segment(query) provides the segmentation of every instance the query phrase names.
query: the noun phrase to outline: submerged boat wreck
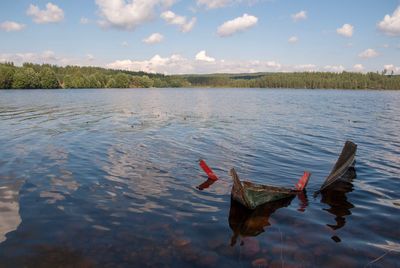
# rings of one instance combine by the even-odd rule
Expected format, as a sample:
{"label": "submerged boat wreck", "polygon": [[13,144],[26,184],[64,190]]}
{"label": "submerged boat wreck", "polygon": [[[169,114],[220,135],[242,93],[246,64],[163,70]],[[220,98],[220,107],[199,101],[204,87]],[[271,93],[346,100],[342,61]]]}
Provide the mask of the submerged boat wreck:
{"label": "submerged boat wreck", "polygon": [[257,184],[246,181],[241,182],[234,168],[230,169],[230,174],[233,180],[233,184],[231,192],[231,197],[235,200],[240,203],[244,206],[250,209],[254,209],[260,205],[279,200],[288,198],[293,197],[302,192],[305,188],[307,184],[311,174],[306,171],[300,179],[295,188],[287,188],[274,186],[264,185]]}
{"label": "submerged boat wreck", "polygon": [[351,141],[346,141],[341,153],[340,153],[339,157],[330,173],[326,178],[323,184],[318,191],[315,192],[315,195],[318,195],[319,193],[331,188],[335,187],[336,184],[341,181],[348,181],[350,176],[347,176],[349,169],[354,168],[355,162],[355,158],[357,149],[357,145]]}
{"label": "submerged boat wreck", "polygon": [[[231,192],[231,197],[248,209],[254,209],[263,204],[296,196],[297,194],[302,193],[306,186],[311,175],[309,172],[305,172],[296,184],[294,188],[288,188],[273,186],[256,184],[247,181],[241,182],[234,168],[231,168],[230,173],[233,180],[233,184]],[[201,190],[206,189],[218,180],[218,178],[208,165],[202,160],[199,161],[200,166],[208,176],[208,180],[196,187]]]}
{"label": "submerged boat wreck", "polygon": [[[308,183],[311,173],[306,171],[293,188],[289,188],[267,185],[258,184],[247,181],[241,181],[235,169],[233,167],[229,173],[233,180],[233,183],[231,193],[231,198],[241,204],[248,209],[253,210],[259,206],[268,203],[296,196],[297,195],[300,197]],[[314,194],[317,194],[331,188],[340,180],[347,180],[345,175],[353,165],[354,167],[357,145],[350,141],[346,141],[346,142],[338,159],[332,170],[319,190]],[[208,188],[219,179],[211,169],[207,165],[204,160],[200,160],[200,166],[208,176],[208,180],[196,187],[201,190]]]}

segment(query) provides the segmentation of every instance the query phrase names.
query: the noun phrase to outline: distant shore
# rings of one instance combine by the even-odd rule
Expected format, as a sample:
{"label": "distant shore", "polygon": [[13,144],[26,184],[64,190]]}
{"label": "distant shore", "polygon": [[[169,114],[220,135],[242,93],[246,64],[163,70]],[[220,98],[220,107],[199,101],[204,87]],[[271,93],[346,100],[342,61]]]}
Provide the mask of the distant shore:
{"label": "distant shore", "polygon": [[338,73],[322,72],[266,73],[232,74],[212,74],[198,75],[194,74],[180,75],[168,75],[107,69],[96,67],[67,66],[63,67],[45,64],[40,65],[30,63],[26,63],[21,66],[16,66],[11,62],[0,63],[0,89],[53,89],[76,88],[192,88],[282,88],[305,89],[361,89],[400,90],[400,75],[395,75],[384,70],[380,72],[359,73],[345,72]]}

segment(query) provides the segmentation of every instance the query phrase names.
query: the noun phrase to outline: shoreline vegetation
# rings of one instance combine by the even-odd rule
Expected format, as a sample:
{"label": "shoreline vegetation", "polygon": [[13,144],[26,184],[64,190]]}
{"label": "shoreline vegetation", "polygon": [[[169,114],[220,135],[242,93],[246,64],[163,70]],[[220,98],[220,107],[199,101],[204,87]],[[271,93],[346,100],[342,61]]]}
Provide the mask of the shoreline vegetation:
{"label": "shoreline vegetation", "polygon": [[0,89],[53,89],[76,88],[149,88],[153,87],[160,88],[196,88],[200,87],[209,88],[291,88],[314,89],[377,89],[400,90],[400,75],[395,75],[386,71],[378,72],[360,73],[344,72],[340,73],[322,72],[265,73],[235,74],[173,75],[168,75],[120,70],[106,69],[98,67],[89,67],[69,66],[61,67],[57,65],[25,63],[21,66],[15,66],[12,62],[0,63]]}

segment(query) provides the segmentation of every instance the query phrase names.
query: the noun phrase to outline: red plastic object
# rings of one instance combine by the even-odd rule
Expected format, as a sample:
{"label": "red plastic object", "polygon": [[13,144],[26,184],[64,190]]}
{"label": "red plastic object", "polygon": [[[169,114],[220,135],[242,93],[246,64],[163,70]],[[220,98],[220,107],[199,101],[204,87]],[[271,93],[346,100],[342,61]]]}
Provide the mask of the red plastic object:
{"label": "red plastic object", "polygon": [[301,191],[306,187],[311,174],[310,172],[305,171],[303,175],[296,184],[295,188],[297,189],[295,190]]}
{"label": "red plastic object", "polygon": [[211,169],[206,163],[204,160],[200,160],[199,166],[200,164],[200,166],[204,171],[207,175],[209,179],[214,181],[218,180],[218,178]]}
{"label": "red plastic object", "polygon": [[210,186],[216,182],[216,180],[214,180],[208,179],[208,180],[204,182],[198,186],[197,185],[197,189],[202,190],[209,188]]}

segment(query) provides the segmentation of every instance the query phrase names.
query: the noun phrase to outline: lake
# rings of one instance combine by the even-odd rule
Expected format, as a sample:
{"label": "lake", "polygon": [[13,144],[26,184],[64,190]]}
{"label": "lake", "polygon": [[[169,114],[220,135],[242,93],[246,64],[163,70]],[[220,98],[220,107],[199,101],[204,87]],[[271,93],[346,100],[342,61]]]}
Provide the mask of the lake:
{"label": "lake", "polygon": [[[0,267],[265,267],[400,267],[400,121],[400,91],[301,90],[263,89],[90,89],[84,90],[0,90]],[[292,187],[306,169],[312,173],[305,200],[295,199],[264,207],[255,214],[249,214],[230,201],[231,182],[228,172],[233,166],[240,177],[258,183]],[[352,140],[358,147],[353,181],[326,194],[313,197],[332,168],[346,140]],[[197,163],[204,158],[221,179],[202,192],[195,187],[207,179]]]}

